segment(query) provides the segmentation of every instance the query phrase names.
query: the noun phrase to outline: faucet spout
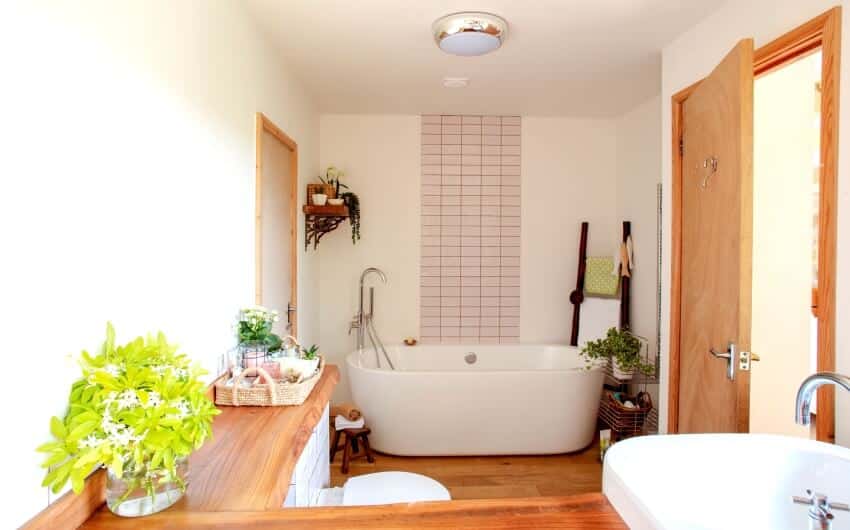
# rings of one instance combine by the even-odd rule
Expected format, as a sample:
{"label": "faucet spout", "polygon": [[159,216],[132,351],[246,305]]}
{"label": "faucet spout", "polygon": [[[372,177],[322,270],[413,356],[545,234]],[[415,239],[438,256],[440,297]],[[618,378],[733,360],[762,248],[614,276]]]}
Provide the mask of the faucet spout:
{"label": "faucet spout", "polygon": [[375,267],[369,267],[364,270],[361,275],[360,280],[360,286],[362,290],[366,277],[370,274],[377,274],[384,284],[388,283],[387,282],[387,277],[383,271]]}
{"label": "faucet spout", "polygon": [[796,398],[795,413],[795,423],[806,426],[811,424],[810,412],[812,399],[817,388],[825,384],[831,384],[841,387],[850,392],[850,377],[840,374],[832,372],[816,373],[806,378],[799,387]]}

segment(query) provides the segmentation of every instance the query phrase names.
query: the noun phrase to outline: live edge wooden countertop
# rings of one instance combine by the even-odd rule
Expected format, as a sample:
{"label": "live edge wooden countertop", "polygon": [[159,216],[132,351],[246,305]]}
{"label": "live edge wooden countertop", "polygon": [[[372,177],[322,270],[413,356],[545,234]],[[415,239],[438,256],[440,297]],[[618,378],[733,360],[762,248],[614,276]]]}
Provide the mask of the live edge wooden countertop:
{"label": "live edge wooden countertop", "polygon": [[213,423],[213,439],[190,457],[190,484],[185,496],[172,507],[155,515],[141,518],[124,518],[115,516],[103,505],[80,527],[85,530],[116,529],[250,529],[367,529],[438,528],[442,530],[456,528],[531,529],[627,529],[625,525],[601,493],[566,497],[552,497],[450,501],[374,506],[314,508],[282,508],[294,467],[339,379],[337,366],[327,366],[322,377],[306,402],[299,407],[224,407]]}

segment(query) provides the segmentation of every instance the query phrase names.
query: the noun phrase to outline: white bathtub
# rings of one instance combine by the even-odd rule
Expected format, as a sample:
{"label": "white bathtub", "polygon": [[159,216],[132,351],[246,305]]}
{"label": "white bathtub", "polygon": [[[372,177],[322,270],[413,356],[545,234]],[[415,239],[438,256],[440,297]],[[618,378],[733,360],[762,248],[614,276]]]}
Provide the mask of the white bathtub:
{"label": "white bathtub", "polygon": [[[603,382],[603,371],[599,368],[587,369],[576,348],[564,346],[519,344],[515,345],[430,345],[389,347],[388,351],[396,368],[390,371],[384,359],[378,369],[373,350],[349,354],[346,361],[353,399],[364,412],[372,432],[369,439],[376,450],[397,455],[467,455],[554,454],[576,451],[586,447],[593,441],[599,398]],[[471,352],[478,358],[470,365],[464,359]]]}

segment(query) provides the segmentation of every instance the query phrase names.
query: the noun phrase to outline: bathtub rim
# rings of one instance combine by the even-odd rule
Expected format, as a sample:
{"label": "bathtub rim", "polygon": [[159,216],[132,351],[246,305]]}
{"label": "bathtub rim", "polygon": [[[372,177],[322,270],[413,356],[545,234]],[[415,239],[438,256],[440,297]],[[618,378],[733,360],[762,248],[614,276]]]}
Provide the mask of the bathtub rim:
{"label": "bathtub rim", "polygon": [[[345,362],[348,367],[371,373],[388,373],[417,375],[437,373],[480,374],[501,374],[506,373],[525,374],[556,373],[564,374],[569,373],[591,374],[601,371],[606,367],[607,361],[594,361],[591,365],[572,368],[542,369],[535,370],[531,369],[477,370],[473,372],[464,372],[460,370],[393,370],[385,368],[369,368],[357,365],[352,359],[359,354],[356,350],[345,354]],[[533,343],[527,344],[519,343],[519,345],[530,346],[528,345],[545,347],[550,346],[555,347],[574,348],[578,350],[580,356],[580,349],[576,346],[557,344],[539,344]],[[468,347],[479,345],[456,344],[441,344],[433,346],[459,346]],[[402,344],[387,345],[387,350],[402,346],[410,347]]]}

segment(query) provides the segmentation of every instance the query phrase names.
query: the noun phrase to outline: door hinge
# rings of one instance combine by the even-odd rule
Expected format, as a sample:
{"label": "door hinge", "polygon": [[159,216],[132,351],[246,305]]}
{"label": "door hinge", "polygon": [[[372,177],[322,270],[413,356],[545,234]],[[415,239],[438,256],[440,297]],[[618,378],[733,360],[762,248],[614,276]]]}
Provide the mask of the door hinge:
{"label": "door hinge", "polygon": [[684,155],[684,142],[682,137],[680,137],[679,142],[679,153],[682,158]]}

